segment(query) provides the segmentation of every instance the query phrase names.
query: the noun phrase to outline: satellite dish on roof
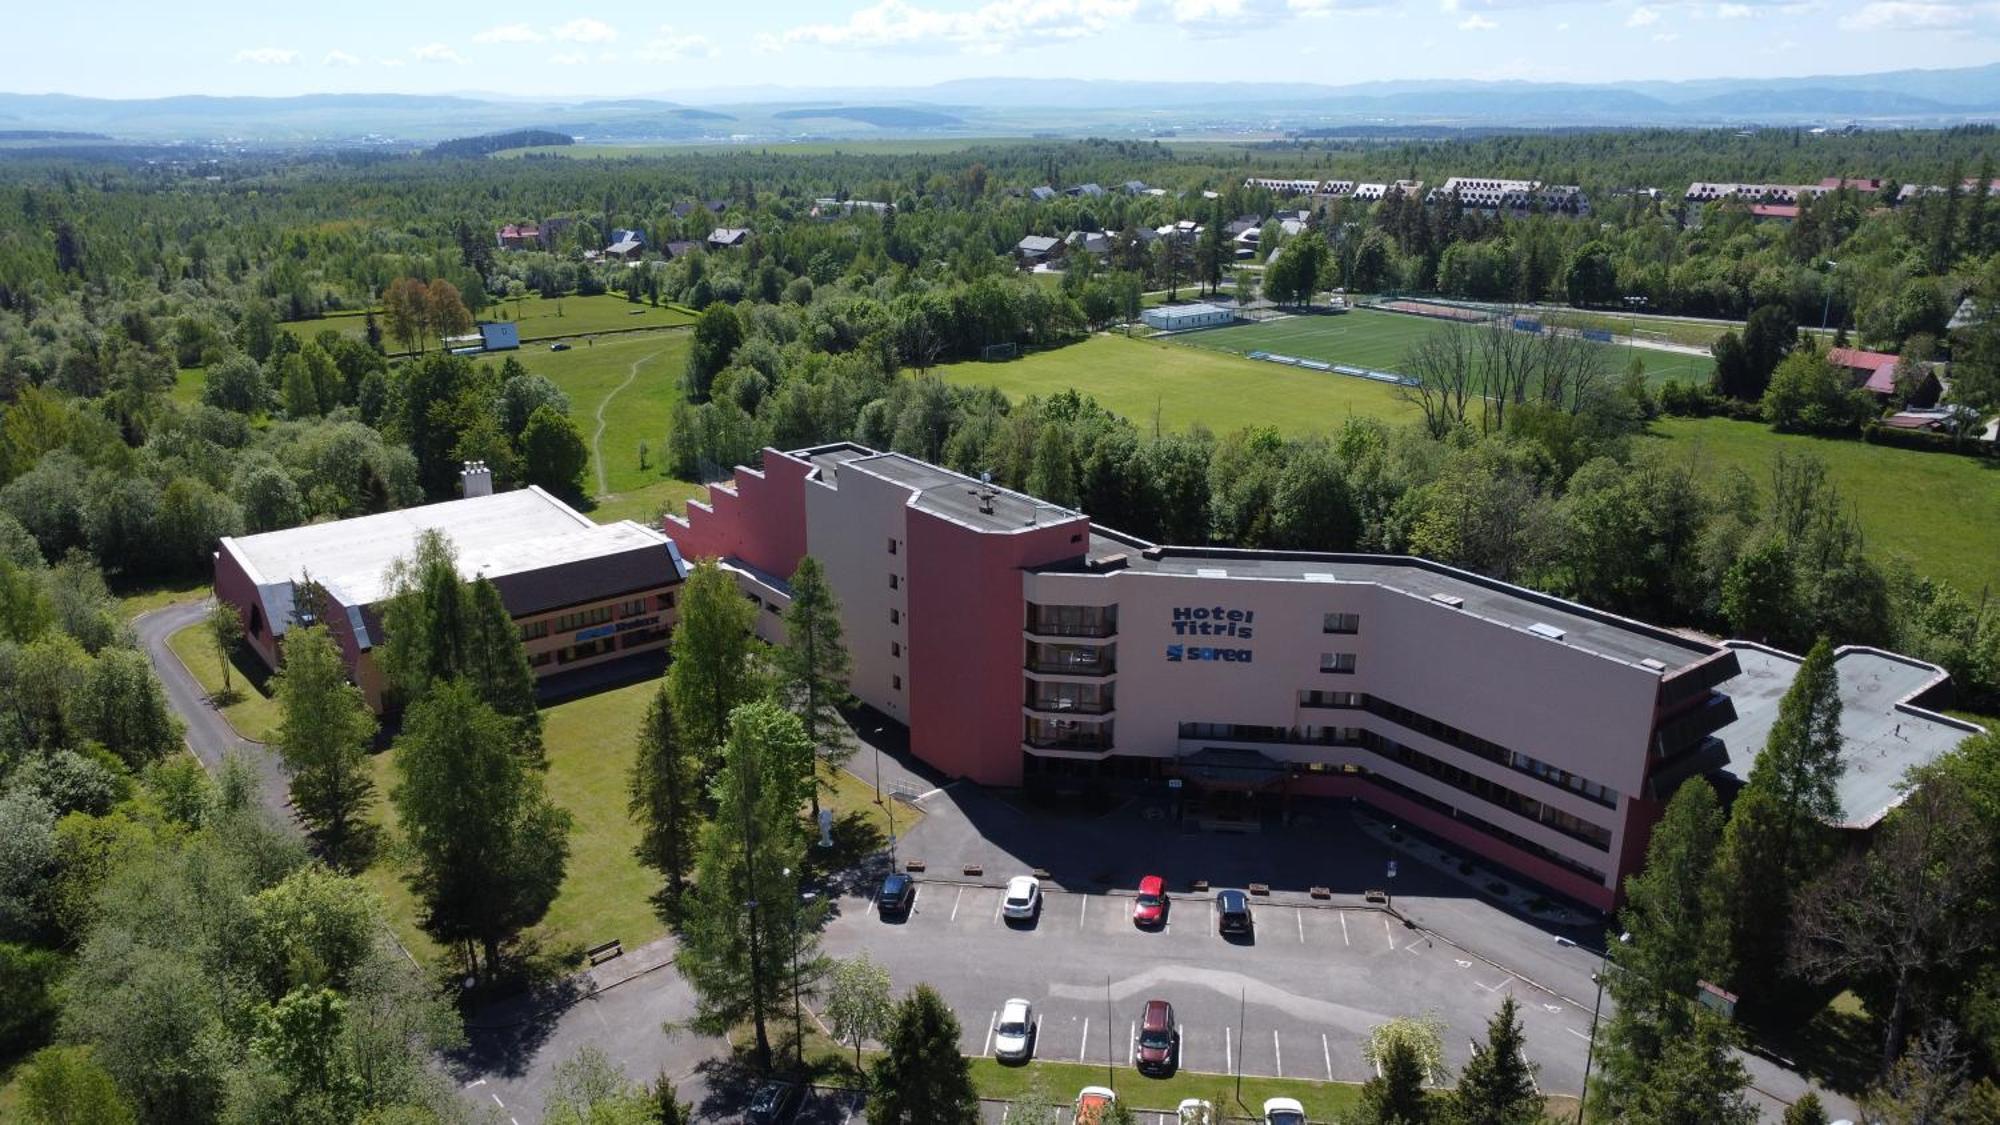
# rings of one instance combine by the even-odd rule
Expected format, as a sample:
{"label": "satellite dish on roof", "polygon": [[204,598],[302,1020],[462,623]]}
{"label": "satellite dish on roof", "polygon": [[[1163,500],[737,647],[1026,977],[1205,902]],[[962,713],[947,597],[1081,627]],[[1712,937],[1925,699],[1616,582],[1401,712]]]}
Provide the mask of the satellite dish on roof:
{"label": "satellite dish on roof", "polygon": [[982,470],[980,476],[980,480],[983,485],[989,485],[992,483],[990,470]]}

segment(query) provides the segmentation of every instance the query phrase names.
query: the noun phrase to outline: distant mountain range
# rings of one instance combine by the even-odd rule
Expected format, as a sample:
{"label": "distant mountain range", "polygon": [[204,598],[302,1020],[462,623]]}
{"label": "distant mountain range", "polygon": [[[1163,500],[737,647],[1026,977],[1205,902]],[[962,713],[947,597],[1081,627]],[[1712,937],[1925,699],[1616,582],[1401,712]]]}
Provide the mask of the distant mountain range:
{"label": "distant mountain range", "polygon": [[33,132],[94,133],[124,142],[166,141],[277,145],[425,144],[470,134],[540,128],[576,137],[580,143],[751,141],[872,136],[1139,135],[1305,131],[1348,125],[1398,125],[1478,128],[1647,125],[1927,125],[2000,120],[2000,63],[1983,67],[1834,76],[1592,84],[1426,80],[1333,86],[1299,83],[1142,82],[1007,78],[967,79],[927,86],[826,89],[750,87],[619,98],[529,98],[479,93],[453,95],[323,94],[281,98],[187,96],[132,100],[0,93],[0,134],[18,138]]}

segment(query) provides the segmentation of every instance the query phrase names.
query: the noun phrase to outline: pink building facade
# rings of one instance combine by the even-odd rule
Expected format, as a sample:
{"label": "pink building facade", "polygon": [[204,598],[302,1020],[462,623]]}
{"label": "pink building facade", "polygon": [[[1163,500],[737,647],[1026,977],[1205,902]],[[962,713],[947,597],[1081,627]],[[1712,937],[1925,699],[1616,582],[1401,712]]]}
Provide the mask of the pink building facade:
{"label": "pink building facade", "polygon": [[1417,558],[1159,547],[1090,524],[1089,518],[904,456],[842,445],[784,453],[773,450],[666,528],[689,558],[716,557],[734,568],[747,593],[776,610],[789,600],[784,581],[806,552],[820,559],[841,600],[856,697],[908,726],[913,753],[949,774],[992,785],[1072,784],[1075,778],[1183,778],[1190,791],[1261,803],[1298,796],[1352,796],[1586,903],[1609,908],[1674,786],[1728,759],[1712,733],[1735,717],[1728,698],[1714,689],[1739,670],[1733,651]]}

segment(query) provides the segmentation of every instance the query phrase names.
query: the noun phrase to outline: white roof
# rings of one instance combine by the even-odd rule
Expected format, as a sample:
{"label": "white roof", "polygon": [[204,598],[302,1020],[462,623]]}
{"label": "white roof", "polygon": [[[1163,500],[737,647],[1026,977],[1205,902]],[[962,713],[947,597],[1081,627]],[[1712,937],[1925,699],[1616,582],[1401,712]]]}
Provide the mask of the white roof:
{"label": "white roof", "polygon": [[[232,552],[256,586],[286,585],[308,575],[347,607],[371,605],[389,595],[388,570],[397,559],[409,556],[421,531],[443,531],[455,548],[462,576],[495,578],[670,542],[663,534],[630,521],[598,525],[541,489],[533,487],[220,541],[222,550]],[[273,625],[281,632],[283,618],[273,617]]]}

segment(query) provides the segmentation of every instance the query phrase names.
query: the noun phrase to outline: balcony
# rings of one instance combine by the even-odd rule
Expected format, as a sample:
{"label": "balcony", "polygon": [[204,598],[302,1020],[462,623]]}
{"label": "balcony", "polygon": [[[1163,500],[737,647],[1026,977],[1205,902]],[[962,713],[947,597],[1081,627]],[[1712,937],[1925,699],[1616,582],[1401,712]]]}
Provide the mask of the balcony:
{"label": "balcony", "polygon": [[1028,603],[1024,631],[1035,636],[1093,638],[1108,638],[1117,634],[1117,607],[1067,606],[1046,606]]}
{"label": "balcony", "polygon": [[1108,686],[1088,685],[1049,684],[1029,680],[1024,705],[1027,710],[1061,716],[1072,715],[1102,715],[1114,710],[1113,696]]}
{"label": "balcony", "polygon": [[1046,719],[1031,717],[1024,720],[1023,745],[1032,749],[1095,753],[1101,753],[1111,750],[1113,744],[1112,725],[1109,721],[1095,722],[1061,719]]}
{"label": "balcony", "polygon": [[1088,677],[1105,676],[1115,672],[1115,646],[1046,644],[1032,643],[1027,646],[1024,667],[1028,672],[1045,675]]}

